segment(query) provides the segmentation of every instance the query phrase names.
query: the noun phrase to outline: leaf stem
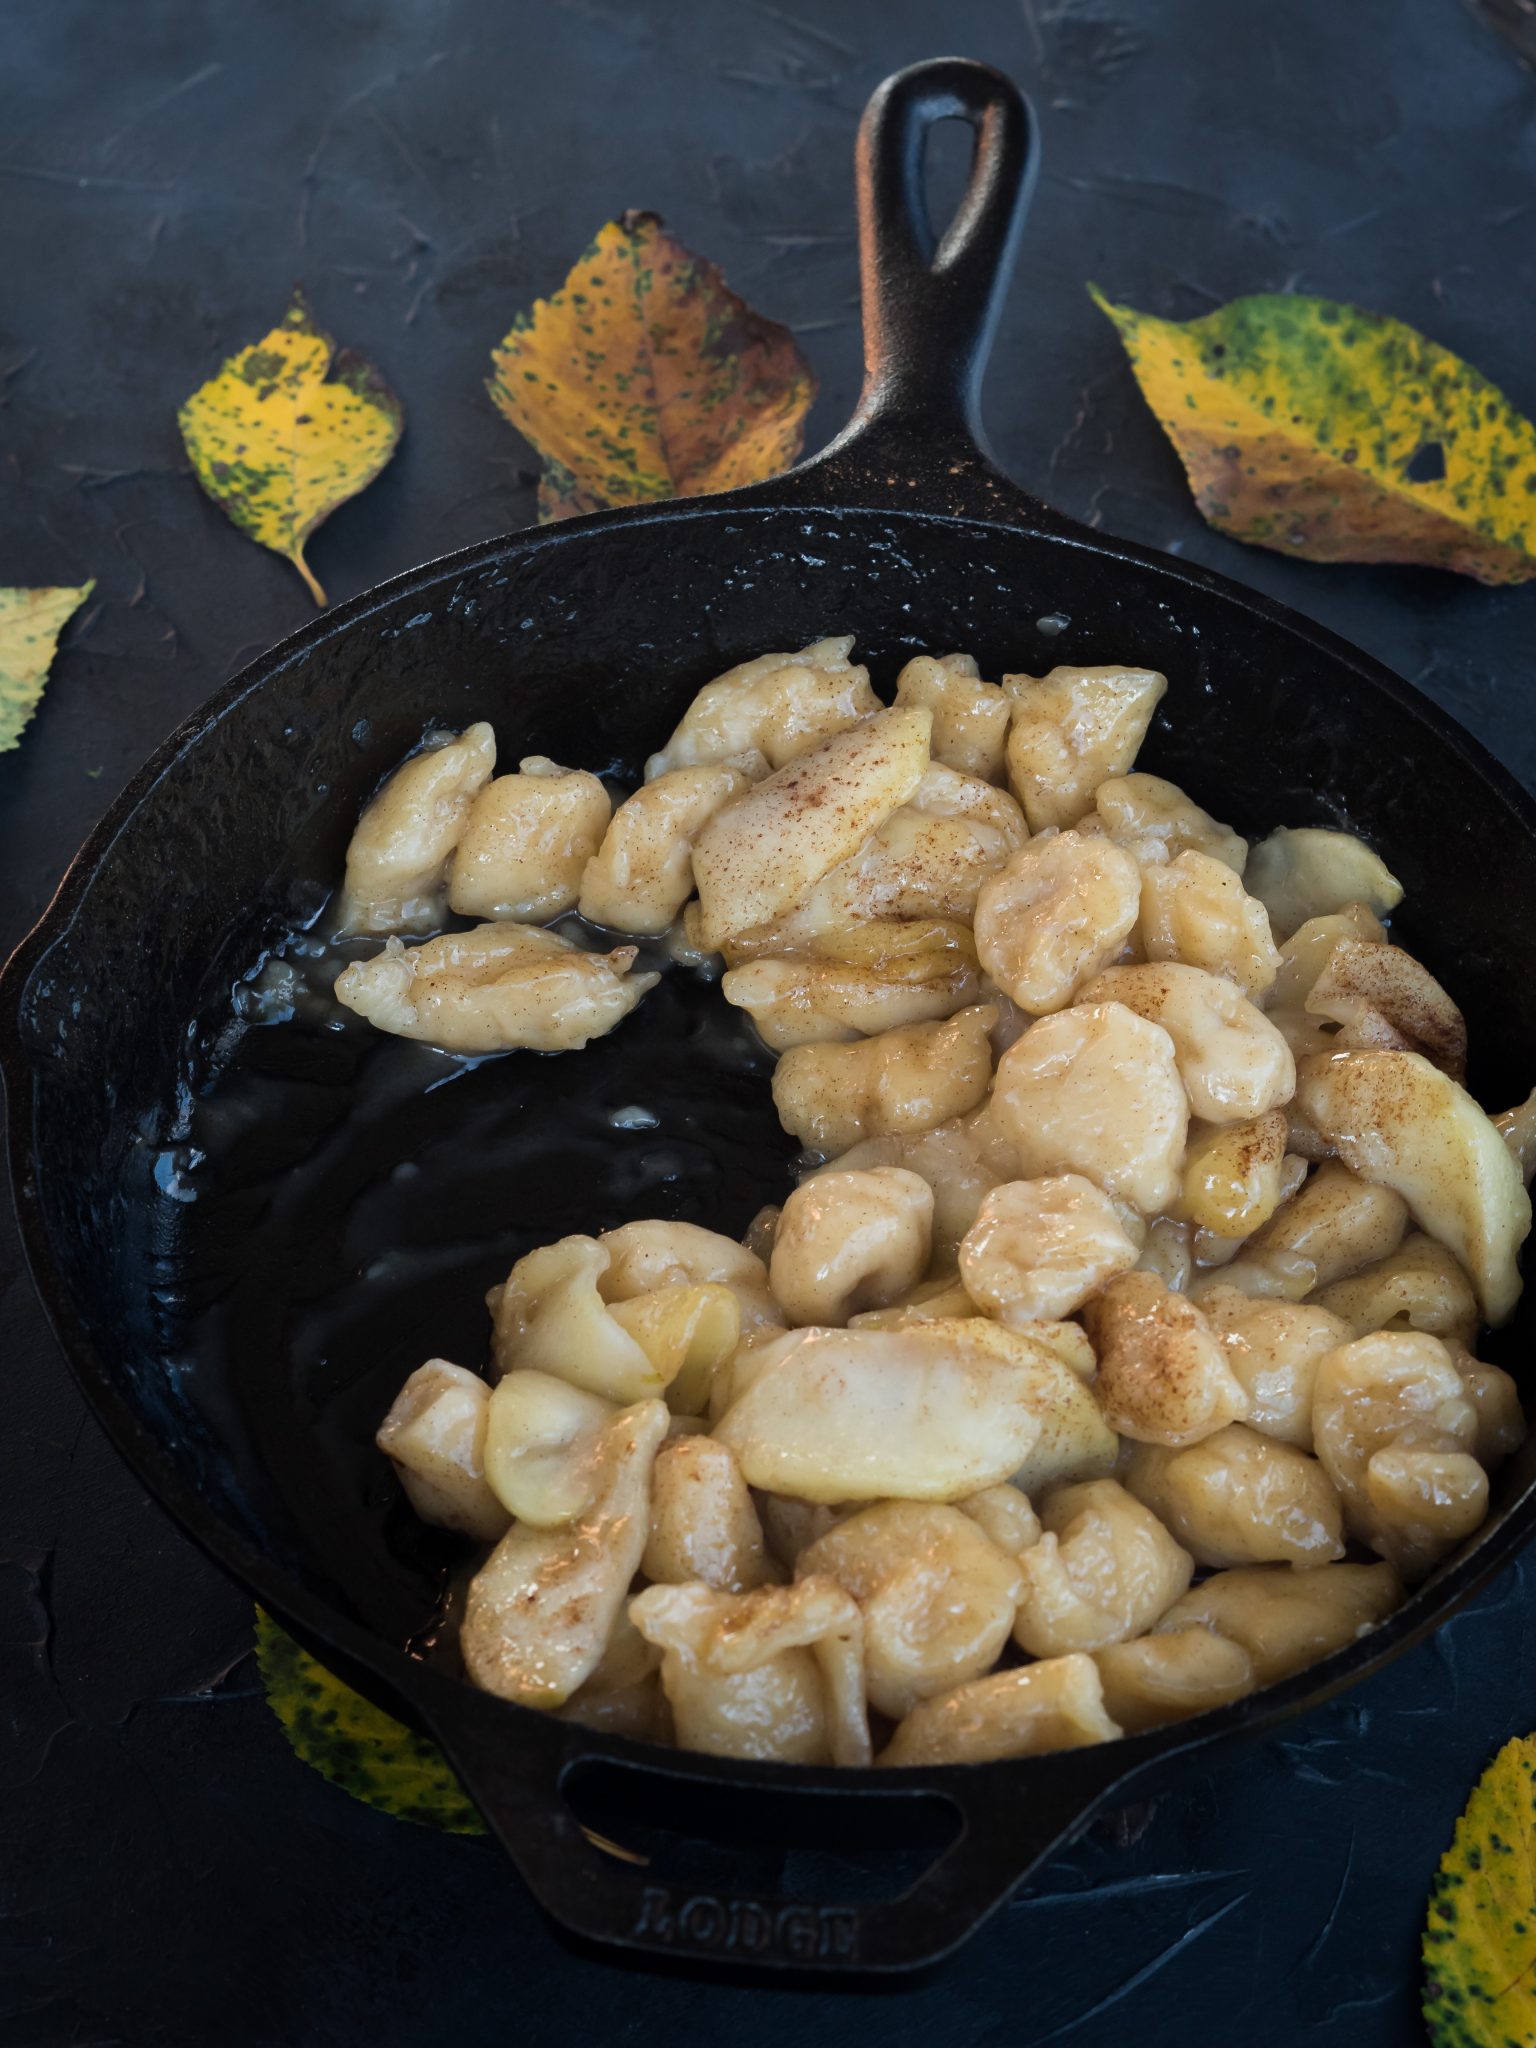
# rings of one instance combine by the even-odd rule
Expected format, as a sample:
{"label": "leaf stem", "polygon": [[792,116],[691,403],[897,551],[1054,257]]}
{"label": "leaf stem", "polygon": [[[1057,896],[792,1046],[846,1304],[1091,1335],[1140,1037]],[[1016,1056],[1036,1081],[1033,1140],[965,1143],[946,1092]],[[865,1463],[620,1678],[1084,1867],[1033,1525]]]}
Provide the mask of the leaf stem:
{"label": "leaf stem", "polygon": [[291,554],[290,558],[302,577],[317,607],[324,609],[328,607],[329,600],[323,587],[306,562],[302,545]]}

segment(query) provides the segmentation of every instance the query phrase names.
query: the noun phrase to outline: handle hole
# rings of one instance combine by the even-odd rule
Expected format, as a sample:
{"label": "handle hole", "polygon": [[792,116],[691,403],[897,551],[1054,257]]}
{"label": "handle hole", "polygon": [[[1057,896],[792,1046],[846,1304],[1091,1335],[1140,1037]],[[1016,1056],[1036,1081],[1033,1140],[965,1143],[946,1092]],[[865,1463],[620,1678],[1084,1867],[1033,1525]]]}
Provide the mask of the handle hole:
{"label": "handle hole", "polygon": [[962,1815],[950,1800],[928,1791],[892,1798],[888,1782],[877,1796],[803,1790],[726,1787],[598,1759],[575,1761],[561,1778],[561,1791],[580,1824],[634,1857],[644,1857],[648,1880],[706,1891],[845,1902],[896,1898],[912,1888],[962,1831]]}
{"label": "handle hole", "polygon": [[922,141],[914,211],[922,261],[931,268],[957,220],[975,172],[978,136],[975,124],[967,115],[957,113],[940,118],[926,129]]}

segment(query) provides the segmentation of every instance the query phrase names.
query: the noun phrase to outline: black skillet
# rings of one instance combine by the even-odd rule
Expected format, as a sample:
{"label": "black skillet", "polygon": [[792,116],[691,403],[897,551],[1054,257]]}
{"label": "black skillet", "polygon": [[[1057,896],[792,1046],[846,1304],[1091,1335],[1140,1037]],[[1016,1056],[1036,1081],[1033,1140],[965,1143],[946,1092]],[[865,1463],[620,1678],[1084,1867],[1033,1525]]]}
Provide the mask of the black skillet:
{"label": "black skillet", "polygon": [[[1377,662],[1238,585],[1078,527],[997,473],[976,433],[977,389],[1035,162],[1027,109],[1011,82],[976,64],[947,59],[904,71],[877,91],[862,124],[857,161],[869,380],[855,420],[829,450],[786,477],[726,498],[647,506],[493,541],[398,579],[317,621],[249,669],[168,740],[112,807],[4,974],[3,1041],[12,1173],[31,1270],[94,1411],[143,1481],[220,1563],[333,1667],[438,1738],[537,1897],[566,1928],[619,1946],[760,1967],[898,1972],[932,1961],[962,1940],[1051,1849],[1158,1765],[1275,1721],[1352,1683],[1437,1625],[1531,1534],[1533,1454],[1505,1469],[1484,1529],[1385,1625],[1300,1676],[1197,1721],[1104,1747],[981,1767],[861,1774],[718,1761],[597,1734],[486,1697],[421,1655],[443,1559],[405,1514],[368,1437],[404,1372],[434,1349],[473,1360],[486,1341],[478,1291],[531,1243],[647,1213],[685,1214],[734,1232],[785,1179],[763,1059],[708,986],[676,972],[612,1038],[574,1058],[457,1062],[305,1010],[280,1025],[241,1031],[230,993],[276,939],[316,918],[362,800],[430,722],[492,718],[507,761],[526,750],[632,774],[704,679],[743,656],[848,629],[885,682],[910,650],[968,648],[988,673],[1122,658],[1168,672],[1168,712],[1144,758],[1250,834],[1284,821],[1348,823],[1381,849],[1408,888],[1400,932],[1461,997],[1471,1020],[1475,1087],[1495,1107],[1526,1092],[1536,1031],[1536,805],[1466,734]],[[975,168],[957,217],[935,248],[920,190],[926,135],[950,117],[975,130]],[[929,1866],[902,1895],[880,1898],[812,1853],[926,1846]],[[593,1847],[577,1817],[601,1810],[614,1833],[657,1850],[645,1869]],[[678,1857],[678,1832],[715,1844]]]}

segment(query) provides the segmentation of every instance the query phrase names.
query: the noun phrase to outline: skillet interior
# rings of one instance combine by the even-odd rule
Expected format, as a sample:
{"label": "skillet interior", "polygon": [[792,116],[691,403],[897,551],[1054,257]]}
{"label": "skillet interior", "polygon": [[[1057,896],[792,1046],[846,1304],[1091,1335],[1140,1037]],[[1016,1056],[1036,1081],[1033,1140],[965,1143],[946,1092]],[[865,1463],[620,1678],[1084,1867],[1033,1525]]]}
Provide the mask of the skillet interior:
{"label": "skillet interior", "polygon": [[[851,629],[884,684],[914,648],[968,647],[987,671],[1131,658],[1168,671],[1171,710],[1143,757],[1249,833],[1305,821],[1351,824],[1385,851],[1410,890],[1400,932],[1464,1001],[1473,1028],[1473,1085],[1494,1105],[1524,1092],[1536,989],[1536,805],[1456,727],[1377,665],[1236,586],[1074,528],[998,476],[977,446],[978,381],[1034,165],[1029,112],[1010,81],[967,60],[935,60],[885,82],[861,123],[858,168],[868,381],[855,422],[814,464],[734,499],[611,515],[476,549],[358,599],[261,661],[166,744],[94,834],[0,990],[12,1171],[30,1265],[79,1379],[120,1450],[207,1548],[362,1689],[429,1726],[542,1902],[569,1928],[623,1946],[794,1968],[908,1971],[948,1951],[1117,1786],[1197,1745],[1261,1726],[1356,1679],[1437,1622],[1531,1532],[1536,1444],[1499,1477],[1491,1520],[1396,1616],[1311,1670],[1193,1722],[1045,1759],[883,1774],[775,1766],[661,1751],[506,1705],[400,1652],[435,1602],[439,1557],[398,1507],[368,1435],[406,1370],[434,1347],[474,1357],[485,1331],[475,1294],[527,1243],[631,1213],[672,1213],[735,1229],[780,1182],[783,1155],[761,1062],[709,992],[676,977],[603,1045],[568,1061],[514,1055],[432,1088],[457,1062],[360,1033],[348,1045],[310,1020],[240,1038],[230,992],[275,940],[318,915],[361,802],[431,721],[493,720],[507,761],[527,749],[632,773],[701,681],[743,655]],[[951,1844],[901,1896],[812,1907],[767,1864],[741,1897],[739,1853],[796,1811],[826,1847],[868,1829]],[[730,1898],[712,1895],[720,1862],[641,1874],[591,1849],[571,1808],[592,1763],[714,1841],[730,1836]],[[941,241],[924,218],[921,152],[934,122],[960,117],[978,137],[971,187]],[[263,1101],[204,1085],[222,1063],[266,1065]],[[638,1099],[663,1119],[640,1137],[606,1120]],[[372,1112],[325,1139],[326,1118],[365,1097]],[[1528,1311],[1494,1354],[1518,1365]]]}
{"label": "skillet interior", "polygon": [[[1471,1021],[1473,1089],[1494,1106],[1524,1094],[1536,1029],[1536,985],[1512,964],[1536,957],[1536,845],[1523,818],[1412,700],[1193,578],[1045,535],[891,513],[699,507],[482,550],[337,624],[213,715],[127,820],[27,996],[22,1035],[43,1053],[36,1098],[37,1199],[61,1284],[162,1469],[311,1590],[395,1644],[429,1619],[446,1555],[405,1511],[368,1438],[406,1371],[436,1351],[475,1363],[486,1341],[481,1292],[529,1244],[641,1214],[678,1213],[734,1232],[785,1187],[789,1149],[767,1098],[768,1061],[712,989],[677,971],[610,1040],[575,1057],[508,1056],[476,1067],[316,1015],[239,1036],[229,992],[279,934],[311,919],[338,875],[351,822],[373,786],[433,721],[493,720],[506,764],[528,750],[633,777],[699,683],[736,658],[850,629],[883,686],[911,650],[966,647],[989,673],[1126,658],[1167,670],[1171,691],[1142,760],[1252,836],[1284,821],[1347,824],[1382,850],[1408,889],[1399,934],[1460,997]],[[1529,1478],[1529,1455],[1497,1482],[1495,1522]],[[660,1117],[656,1129],[614,1129],[608,1114],[637,1104]],[[249,1077],[193,1102],[223,1062]],[[1501,1342],[1518,1357],[1528,1311]]]}

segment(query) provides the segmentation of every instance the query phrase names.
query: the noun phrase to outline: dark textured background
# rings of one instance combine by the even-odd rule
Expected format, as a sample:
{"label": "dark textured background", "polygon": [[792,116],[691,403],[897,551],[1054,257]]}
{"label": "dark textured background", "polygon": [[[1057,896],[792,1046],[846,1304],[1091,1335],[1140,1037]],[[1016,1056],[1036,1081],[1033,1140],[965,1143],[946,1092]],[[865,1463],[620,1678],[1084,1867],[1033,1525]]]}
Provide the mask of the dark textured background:
{"label": "dark textured background", "polygon": [[[320,536],[312,559],[333,596],[532,517],[531,459],[482,393],[489,347],[614,211],[650,205],[762,309],[794,325],[823,382],[812,439],[837,426],[856,392],[858,348],[850,147],[859,107],[885,71],[946,48],[997,62],[1033,93],[1046,166],[988,394],[991,431],[1007,467],[1072,512],[1244,577],[1349,635],[1423,685],[1536,785],[1536,596],[1403,572],[1311,569],[1240,549],[1204,531],[1083,279],[1151,310],[1187,317],[1239,292],[1290,288],[1350,298],[1416,322],[1536,411],[1536,76],[1487,21],[1455,0],[947,0],[561,0],[272,0],[261,8],[185,0],[7,0],[0,33],[0,583],[99,581],[21,751],[0,759],[0,941],[31,923],[81,837],[150,746],[222,679],[309,612],[296,575],[236,535],[187,477],[173,411],[226,352],[270,326],[301,279],[326,325],[376,358],[406,400],[407,440],[387,475]],[[949,1967],[907,1990],[830,1996],[667,1982],[568,1953],[488,1848],[422,1833],[353,1804],[293,1760],[254,1683],[247,1602],[188,1547],[107,1451],[57,1360],[7,1228],[0,1269],[0,2040],[9,2048],[529,2042],[783,2039],[1105,2047],[1126,2040],[1395,2048],[1418,2039],[1416,1939],[1433,1867],[1471,1782],[1499,1742],[1536,1724],[1532,1567],[1508,1574],[1436,1639],[1342,1701],[1092,1830]],[[1496,0],[1495,14],[1533,37],[1520,0]]]}

